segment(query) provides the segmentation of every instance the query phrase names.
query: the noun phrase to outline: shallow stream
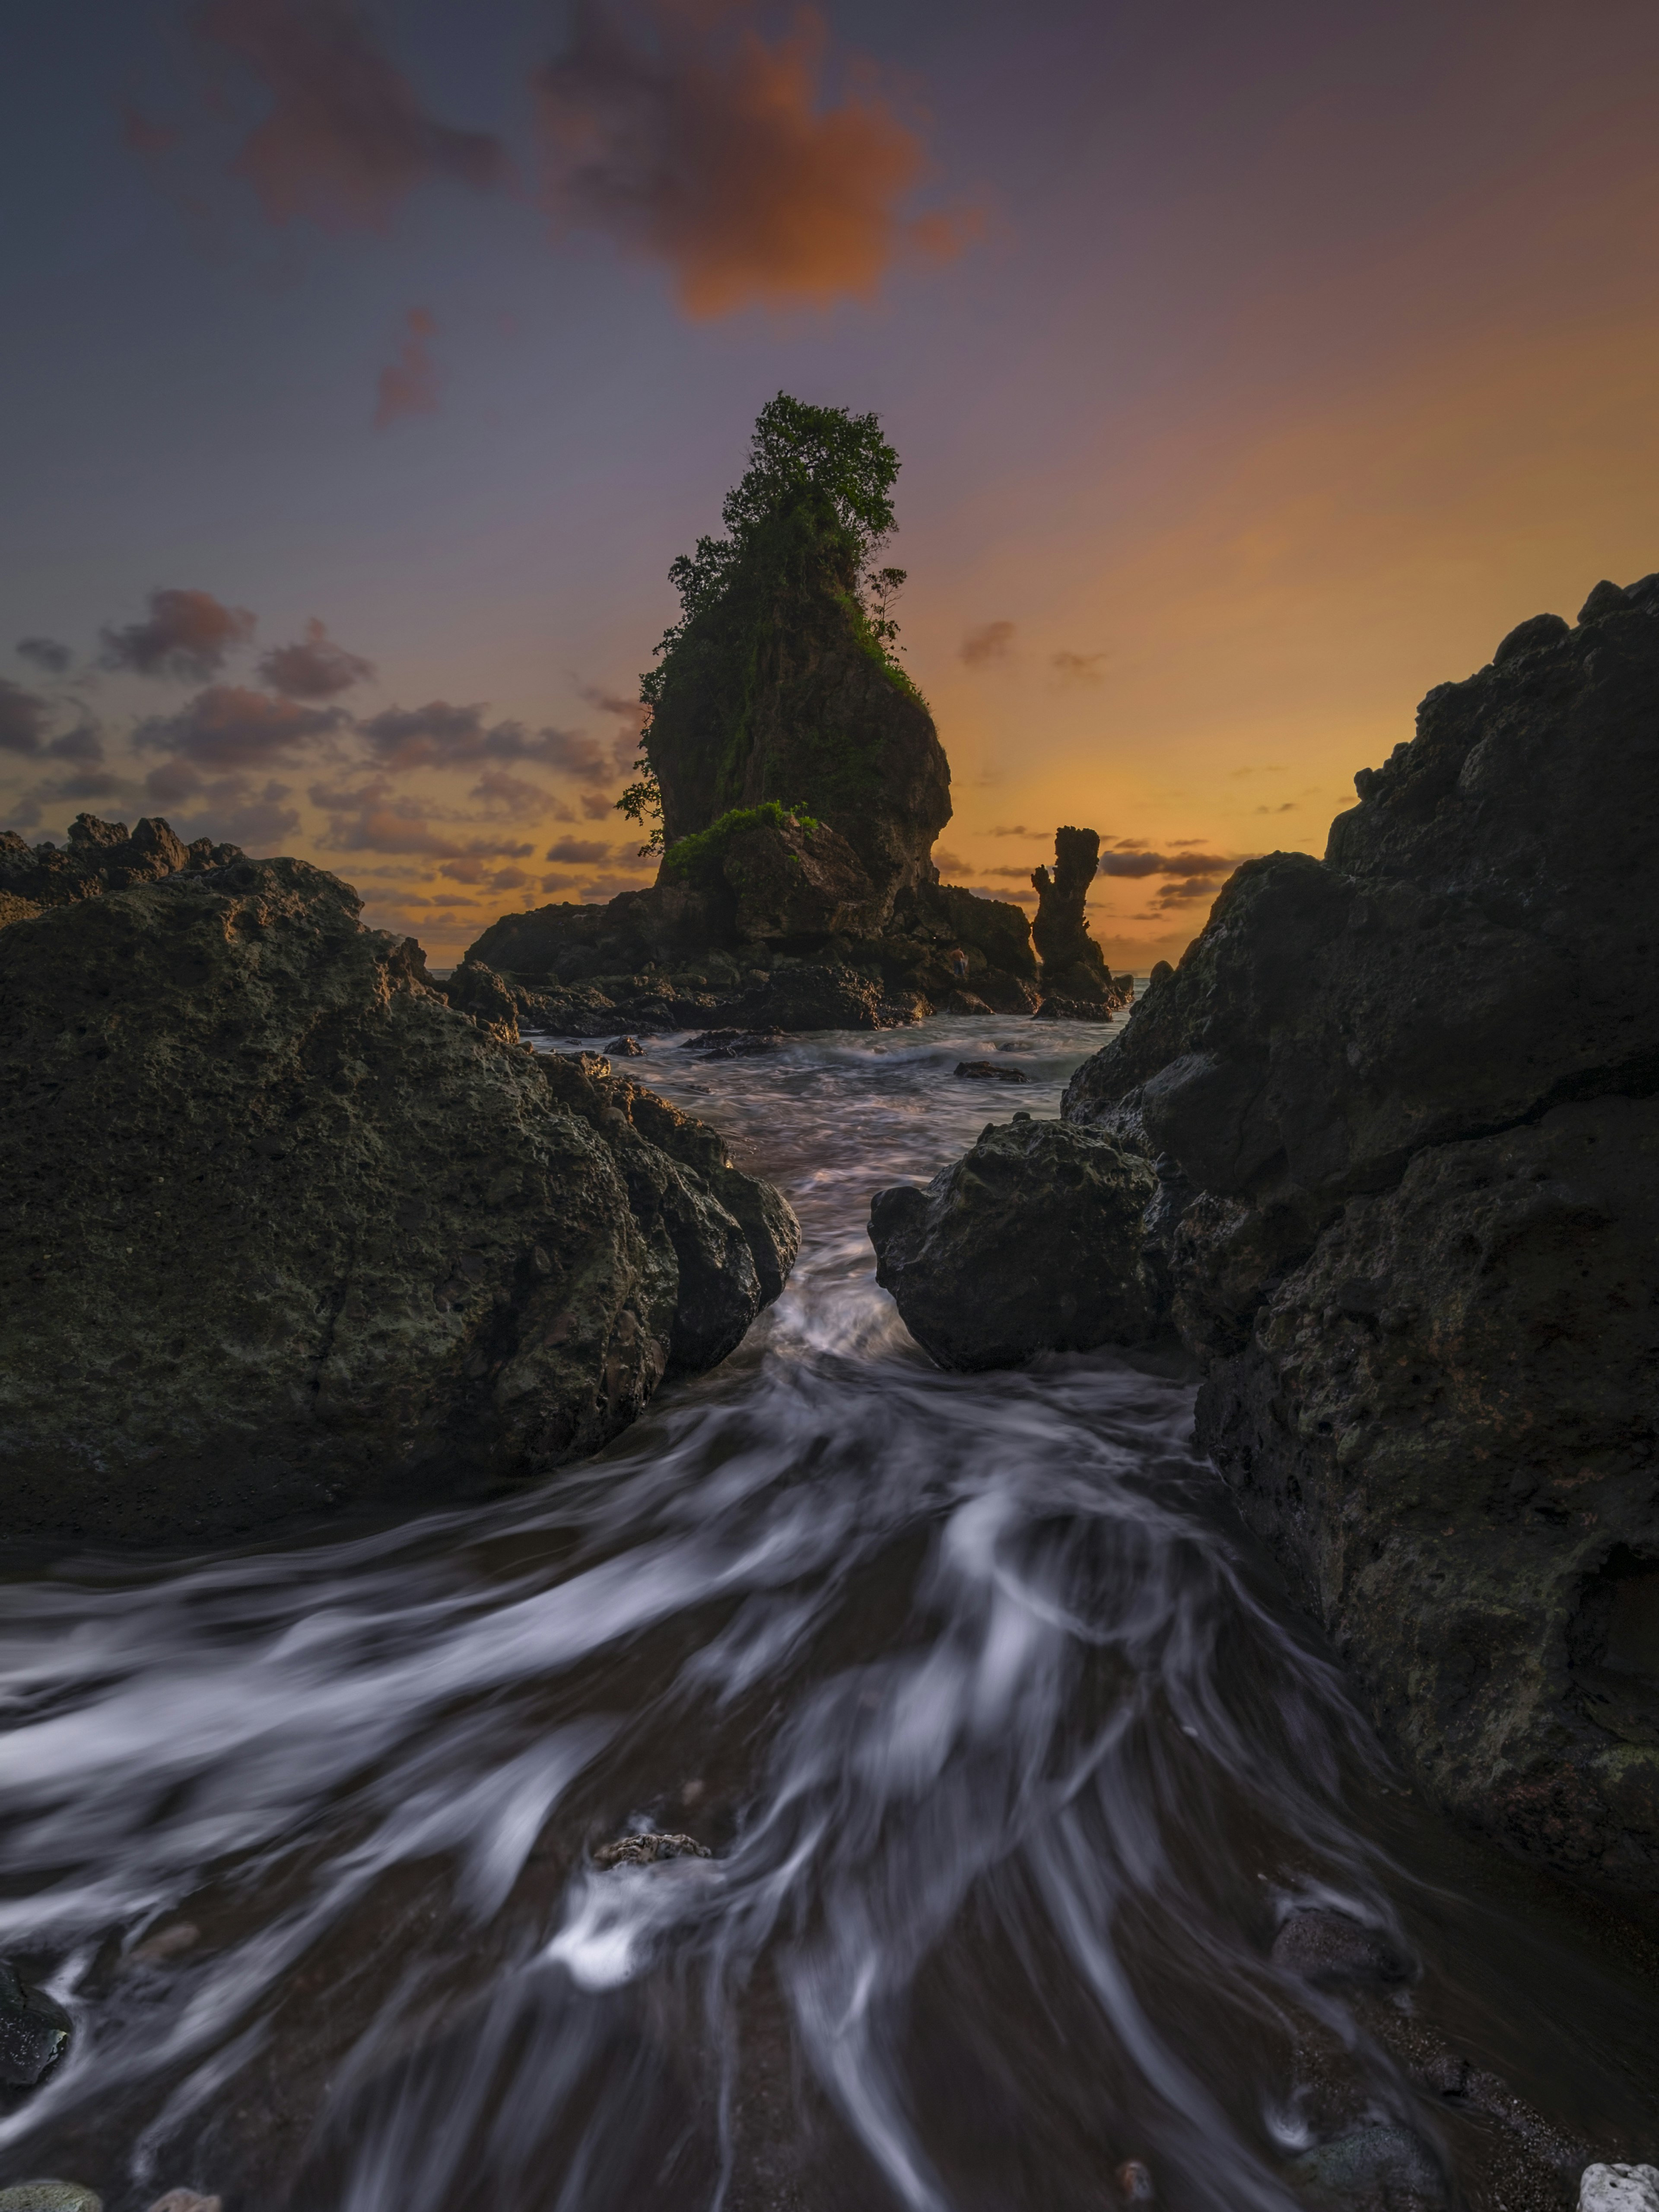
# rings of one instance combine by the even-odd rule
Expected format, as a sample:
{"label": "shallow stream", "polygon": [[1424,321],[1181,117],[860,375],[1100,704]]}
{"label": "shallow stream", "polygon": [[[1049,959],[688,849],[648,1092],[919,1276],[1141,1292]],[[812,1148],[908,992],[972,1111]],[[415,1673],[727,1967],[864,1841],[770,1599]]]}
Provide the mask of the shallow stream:
{"label": "shallow stream", "polygon": [[[1519,2212],[1481,2148],[1507,2125],[1425,2085],[1364,2008],[1272,1964],[1274,1929],[1297,1905],[1333,1905],[1373,1928],[1411,1968],[1375,2000],[1495,2078],[1561,2142],[1629,2159],[1659,2150],[1659,1998],[1615,1934],[1443,1832],[1389,1772],[1328,1654],[1288,1610],[1190,1444],[1191,1382],[1167,1363],[1097,1354],[979,1378],[934,1370],[876,1285],[864,1224],[874,1188],[930,1175],[993,1118],[1046,1114],[1099,1030],[937,1019],[902,1033],[797,1039],[764,1058],[704,1063],[664,1039],[626,1068],[723,1128],[743,1163],[787,1188],[806,1230],[790,1290],[721,1370],[673,1389],[599,1460],[489,1508],[161,1563],[77,1559],[0,1588],[0,1939],[76,2016],[70,2059],[0,2121],[0,2184],[35,2172],[73,2175],[128,2212],[180,2185],[221,2193],[233,2212],[607,2212],[627,2206],[1066,2212],[1137,2201],[1232,2212],[1316,2201],[1307,2154],[1340,2129],[1389,2128],[1426,2146],[1428,2192]],[[594,1847],[650,1829],[690,1834],[713,1855],[597,1870]],[[954,1077],[959,1058],[1000,1059],[1031,1079],[1019,1090]]]}

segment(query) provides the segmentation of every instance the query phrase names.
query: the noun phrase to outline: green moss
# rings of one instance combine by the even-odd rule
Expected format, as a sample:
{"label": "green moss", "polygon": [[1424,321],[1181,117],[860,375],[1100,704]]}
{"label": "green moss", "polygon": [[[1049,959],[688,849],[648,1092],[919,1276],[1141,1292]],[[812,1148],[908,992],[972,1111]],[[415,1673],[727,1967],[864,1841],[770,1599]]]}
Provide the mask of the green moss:
{"label": "green moss", "polygon": [[743,831],[767,826],[793,830],[809,837],[820,827],[819,822],[799,808],[787,808],[775,800],[729,811],[703,830],[678,841],[666,850],[665,865],[672,872],[690,878],[711,872],[718,865],[732,836]]}

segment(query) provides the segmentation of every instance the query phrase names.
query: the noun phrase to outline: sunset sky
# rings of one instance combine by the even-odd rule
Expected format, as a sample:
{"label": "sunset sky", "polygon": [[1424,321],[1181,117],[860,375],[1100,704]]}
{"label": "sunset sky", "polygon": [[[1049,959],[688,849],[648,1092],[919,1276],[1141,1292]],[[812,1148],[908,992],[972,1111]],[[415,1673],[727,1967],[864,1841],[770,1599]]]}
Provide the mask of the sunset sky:
{"label": "sunset sky", "polygon": [[358,885],[373,922],[410,931],[447,963],[501,911],[648,881],[613,801],[632,756],[637,678],[673,609],[667,563],[717,520],[759,404],[776,391],[878,413],[898,450],[902,641],[951,760],[956,812],[937,853],[946,879],[1017,896],[1060,821],[1096,826],[1111,855],[1091,911],[1115,965],[1178,954],[1238,857],[1284,846],[1317,852],[1358,768],[1386,757],[1431,684],[1473,672],[1516,621],[1659,567],[1659,10],[1645,4],[854,4],[775,10],[722,0],[575,9],[523,0],[64,1],[13,18],[3,80],[5,523],[0,556],[0,825],[58,839],[80,809],[313,859]]}

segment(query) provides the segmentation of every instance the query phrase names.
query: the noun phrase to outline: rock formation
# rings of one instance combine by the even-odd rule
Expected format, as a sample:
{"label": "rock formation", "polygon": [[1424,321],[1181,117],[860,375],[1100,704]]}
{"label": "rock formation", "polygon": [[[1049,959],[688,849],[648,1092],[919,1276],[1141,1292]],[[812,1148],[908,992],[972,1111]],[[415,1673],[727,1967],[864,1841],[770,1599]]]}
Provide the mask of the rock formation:
{"label": "rock formation", "polygon": [[186,846],[161,818],[143,817],[131,834],[124,823],[110,823],[82,812],[70,829],[66,848],[47,841],[32,848],[15,831],[0,831],[0,927],[42,910],[162,878],[175,872],[222,866],[243,857],[240,848],[201,838]]}
{"label": "rock formation", "polygon": [[[732,1166],[717,1136],[635,1086],[512,1042],[499,1005],[476,1019],[444,1003],[414,943],[362,928],[350,888],[298,860],[234,861],[71,899],[0,932],[0,1170],[9,1206],[0,1275],[0,1536],[164,1540],[219,1534],[354,1500],[452,1495],[534,1474],[599,1446],[641,1410],[665,1371],[704,1367],[728,1353],[788,1272],[799,1233],[781,1197]],[[72,849],[117,850],[93,823]]]}
{"label": "rock formation", "polygon": [[1085,899],[1098,867],[1099,837],[1093,830],[1063,826],[1056,831],[1054,869],[1039,866],[1030,878],[1040,902],[1031,933],[1041,965],[1044,1008],[1054,1012],[1109,1012],[1129,1002],[1133,992],[1131,977],[1114,978],[1088,928]]}
{"label": "rock formation", "polygon": [[891,1292],[911,1333],[942,1367],[975,1370],[1009,1364],[1039,1349],[1089,1350],[1105,1343],[1140,1343],[1154,1334],[1161,1316],[1159,1287],[1143,1255],[1140,1220],[1157,1186],[1142,1155],[1107,1135],[1021,1115],[1007,1125],[988,1125],[967,1156],[942,1170],[925,1188],[897,1185],[875,1194],[869,1229],[878,1255],[878,1281]]}
{"label": "rock formation", "polygon": [[1516,1850],[1659,1914],[1659,1021],[1653,872],[1659,800],[1659,576],[1595,586],[1575,624],[1540,615],[1505,636],[1487,668],[1425,699],[1415,739],[1356,779],[1360,804],[1334,823],[1324,861],[1276,854],[1238,871],[1178,967],[1157,976],[1125,1029],[1073,1079],[1065,1120],[1144,1147],[1160,1181],[1144,1228],[1168,1266],[1176,1324],[1205,1367],[1198,1432],[1292,1586],[1350,1662],[1387,1738],[1431,1796]]}

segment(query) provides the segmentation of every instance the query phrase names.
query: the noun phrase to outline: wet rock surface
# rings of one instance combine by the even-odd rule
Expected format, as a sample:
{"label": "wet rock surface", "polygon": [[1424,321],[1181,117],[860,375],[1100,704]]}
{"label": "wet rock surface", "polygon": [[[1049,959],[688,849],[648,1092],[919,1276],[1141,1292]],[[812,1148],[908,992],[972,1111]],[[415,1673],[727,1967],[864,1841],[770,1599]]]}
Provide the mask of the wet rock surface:
{"label": "wet rock surface", "polygon": [[26,1984],[12,1964],[0,1959],[0,2089],[29,2089],[38,2085],[67,2051],[74,2026],[68,2013],[46,1994]]}
{"label": "wet rock surface", "polygon": [[1142,1218],[1156,1185],[1151,1169],[1137,1152],[1111,1137],[1056,1123],[1026,1120],[988,1127],[973,1149],[922,1187],[900,1184],[874,1194],[869,1224],[879,1283],[892,1294],[913,1336],[944,1367],[972,1370],[1010,1364],[1041,1350],[1087,1350],[1106,1343],[1140,1345],[1158,1333],[1162,1314],[1161,1285],[1143,1250]]}
{"label": "wet rock surface", "polygon": [[645,1865],[684,1858],[709,1859],[713,1855],[709,1849],[687,1833],[652,1832],[628,1834],[596,1850],[592,1855],[594,1865],[605,1870],[621,1866]]}
{"label": "wet rock surface", "polygon": [[458,1494],[527,1476],[597,1447],[636,1414],[667,1370],[707,1366],[728,1353],[787,1273],[799,1236],[783,1200],[731,1165],[720,1139],[665,1105],[653,1119],[648,1095],[514,1044],[444,1003],[412,942],[362,929],[349,887],[298,861],[241,862],[68,902],[0,935],[0,1160],[14,1209],[0,1266],[0,1442],[7,1539],[160,1541],[238,1530],[362,1499]]}
{"label": "wet rock surface", "polygon": [[[1206,1370],[1197,1427],[1249,1521],[1353,1669],[1386,1739],[1437,1802],[1514,1850],[1646,1913],[1659,1911],[1659,1014],[1651,856],[1659,809],[1659,577],[1595,586],[1575,624],[1540,616],[1512,629],[1487,668],[1425,699],[1415,739],[1356,778],[1360,803],[1333,824],[1325,860],[1278,853],[1241,867],[1177,969],[1158,968],[1129,1024],[1073,1079],[1062,1110],[1069,1128],[1112,1133],[1158,1164],[1146,1231],[1171,1288],[1173,1320]],[[1000,1267],[989,1241],[949,1261],[958,1287]],[[996,1230],[997,1251],[1022,1249],[1012,1191]],[[1034,1245],[1053,1200],[1040,1173],[1028,1199]],[[918,1241],[903,1295],[917,1304],[933,1258]]]}
{"label": "wet rock surface", "polygon": [[1025,1072],[1016,1066],[981,1060],[977,1061],[963,1061],[957,1064],[953,1073],[958,1079],[995,1081],[1013,1085],[1025,1085],[1030,1080]]}

